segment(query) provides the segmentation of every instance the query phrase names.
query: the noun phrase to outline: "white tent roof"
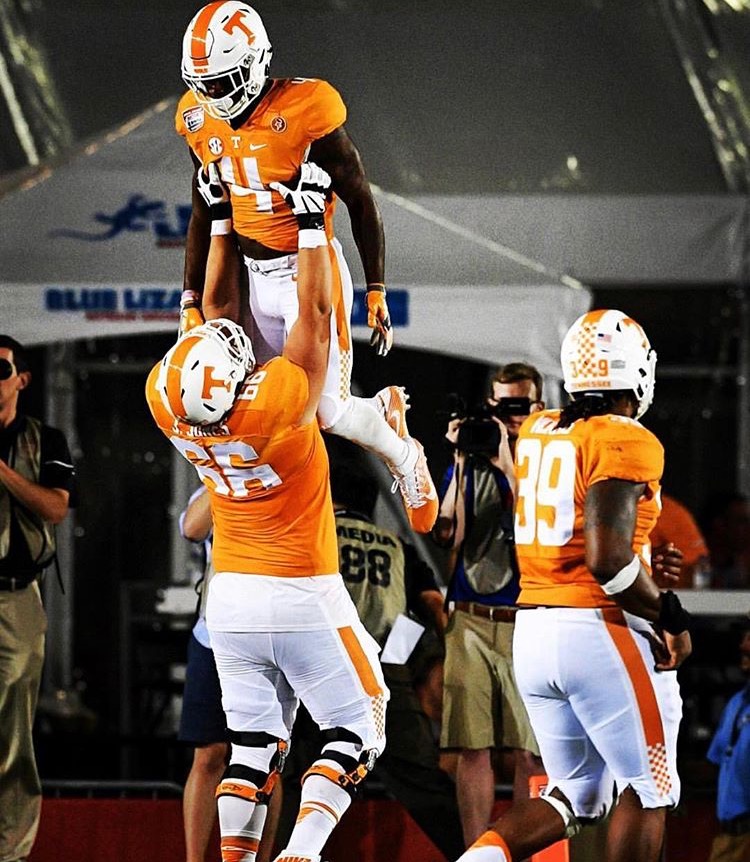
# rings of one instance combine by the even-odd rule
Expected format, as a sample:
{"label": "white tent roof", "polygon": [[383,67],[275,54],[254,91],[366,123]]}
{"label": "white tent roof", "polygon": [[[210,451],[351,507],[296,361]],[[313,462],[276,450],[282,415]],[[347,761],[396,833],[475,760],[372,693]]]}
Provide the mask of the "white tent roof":
{"label": "white tent roof", "polygon": [[[570,273],[585,281],[690,281],[695,283],[734,280],[740,270],[742,199],[729,196],[670,198],[604,198],[573,196],[423,197],[411,202],[378,190],[386,231],[389,290],[400,290],[404,313],[396,334],[398,344],[496,362],[523,355],[547,374],[558,374],[558,348],[566,327],[590,305],[589,291],[559,273]],[[175,102],[168,100],[87,147],[63,165],[43,173],[0,200],[0,314],[21,341],[30,345],[61,340],[174,329],[182,269],[184,229],[189,215],[190,162],[184,145],[171,128]],[[362,276],[348,226],[341,224],[338,230],[357,285]],[[354,337],[366,337],[366,327],[356,327]],[[339,220],[346,222],[346,209],[339,206]]]}

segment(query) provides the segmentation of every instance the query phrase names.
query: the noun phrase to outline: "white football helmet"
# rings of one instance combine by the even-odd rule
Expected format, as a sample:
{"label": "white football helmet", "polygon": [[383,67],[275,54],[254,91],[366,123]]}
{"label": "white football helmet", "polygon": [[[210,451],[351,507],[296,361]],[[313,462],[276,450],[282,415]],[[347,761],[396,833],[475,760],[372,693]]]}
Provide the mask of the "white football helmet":
{"label": "white football helmet", "polygon": [[220,421],[233,406],[238,389],[255,367],[255,360],[250,339],[239,325],[227,319],[218,318],[196,327],[184,334],[162,359],[157,385],[161,390],[170,411],[176,418],[194,425],[209,425]]}
{"label": "white football helmet", "polygon": [[239,115],[261,91],[267,79],[272,55],[272,48],[261,19],[257,12],[245,3],[234,0],[212,2],[202,8],[190,22],[183,38],[181,73],[184,81],[211,116],[223,120],[229,120]]}
{"label": "white football helmet", "polygon": [[636,418],[641,418],[653,400],[656,360],[656,353],[651,347],[645,332],[638,323],[619,310],[594,310],[583,315],[570,327],[562,343],[561,360],[565,390],[572,396],[585,392],[608,390],[628,390],[634,392],[638,403]]}

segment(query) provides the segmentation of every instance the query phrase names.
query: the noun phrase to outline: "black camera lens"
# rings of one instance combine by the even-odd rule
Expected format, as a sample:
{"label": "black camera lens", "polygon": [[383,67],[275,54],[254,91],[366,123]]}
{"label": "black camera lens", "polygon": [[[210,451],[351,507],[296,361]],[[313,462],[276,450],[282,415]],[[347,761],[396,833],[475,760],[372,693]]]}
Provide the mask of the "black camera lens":
{"label": "black camera lens", "polygon": [[527,397],[503,397],[499,399],[495,408],[495,414],[500,418],[514,416],[526,416],[530,414],[531,400]]}
{"label": "black camera lens", "polygon": [[13,375],[14,371],[14,367],[12,363],[8,360],[4,358],[0,358],[0,380],[4,380],[8,379]]}
{"label": "black camera lens", "polygon": [[473,419],[469,418],[459,426],[456,448],[464,454],[482,454],[491,456],[497,454],[501,439],[499,425],[490,419]]}

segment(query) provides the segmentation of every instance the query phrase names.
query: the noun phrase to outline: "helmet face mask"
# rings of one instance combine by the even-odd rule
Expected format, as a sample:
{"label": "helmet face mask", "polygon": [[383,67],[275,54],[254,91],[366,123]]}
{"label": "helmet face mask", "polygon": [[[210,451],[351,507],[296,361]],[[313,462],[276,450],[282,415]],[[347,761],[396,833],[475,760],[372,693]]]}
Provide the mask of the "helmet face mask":
{"label": "helmet face mask", "polygon": [[618,310],[599,310],[582,315],[570,328],[563,341],[561,352],[561,362],[565,390],[574,398],[582,393],[625,390],[633,392],[637,403],[635,418],[640,418],[652,403],[655,379],[656,355],[643,329],[631,318]]}
{"label": "helmet face mask", "polygon": [[251,7],[236,0],[227,0],[219,4],[210,4],[199,11],[188,26],[183,40],[182,77],[199,102],[211,116],[223,120],[231,120],[246,110],[265,85],[272,56],[272,48],[261,19]]}
{"label": "helmet face mask", "polygon": [[234,405],[238,390],[256,365],[250,340],[240,326],[227,319],[216,319],[194,328],[181,337],[165,356],[161,364],[157,384],[171,412],[177,419],[193,425],[212,425],[221,421]]}

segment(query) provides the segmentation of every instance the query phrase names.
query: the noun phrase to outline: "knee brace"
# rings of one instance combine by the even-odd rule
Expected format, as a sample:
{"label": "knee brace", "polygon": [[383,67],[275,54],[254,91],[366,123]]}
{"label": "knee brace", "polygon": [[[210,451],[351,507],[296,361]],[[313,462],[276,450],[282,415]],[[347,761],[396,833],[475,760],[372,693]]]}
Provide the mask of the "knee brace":
{"label": "knee brace", "polygon": [[[361,784],[373,769],[379,753],[376,749],[365,750],[360,737],[344,728],[336,728],[324,732],[324,743],[320,756],[302,777],[302,784],[309,777],[316,775],[326,778],[349,793],[353,797]],[[337,766],[329,765],[330,761]]]}
{"label": "knee brace", "polygon": [[[229,730],[228,736],[232,746],[232,758],[216,790],[216,797],[233,796],[261,805],[268,805],[274,788],[283,769],[288,751],[288,742],[262,732],[239,732]],[[268,752],[269,747],[276,745],[274,750],[267,759],[267,768],[263,769],[240,762],[235,762],[235,748],[248,749],[248,760],[258,763],[260,752],[253,753],[252,749],[264,749]]]}
{"label": "knee brace", "polygon": [[542,795],[540,798],[554,808],[561,817],[565,826],[565,837],[570,838],[577,834],[581,828],[581,824],[567,803],[551,795]]}

